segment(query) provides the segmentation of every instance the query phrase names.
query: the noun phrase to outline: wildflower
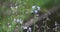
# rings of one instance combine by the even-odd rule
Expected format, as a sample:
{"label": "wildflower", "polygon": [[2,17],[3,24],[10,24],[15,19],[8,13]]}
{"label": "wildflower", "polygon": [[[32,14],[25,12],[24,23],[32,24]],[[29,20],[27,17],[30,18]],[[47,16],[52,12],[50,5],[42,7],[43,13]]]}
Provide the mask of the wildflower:
{"label": "wildflower", "polygon": [[23,20],[20,19],[20,22],[18,23],[23,24]]}
{"label": "wildflower", "polygon": [[16,19],[14,18],[15,23],[16,21]]}
{"label": "wildflower", "polygon": [[12,10],[14,10],[14,8],[12,4],[10,4],[11,11]]}
{"label": "wildflower", "polygon": [[32,9],[35,9],[36,6],[32,6]]}
{"label": "wildflower", "polygon": [[10,28],[11,28],[11,25],[7,26]]}
{"label": "wildflower", "polygon": [[32,31],[30,27],[27,29],[27,32],[31,32]]}
{"label": "wildflower", "polygon": [[17,23],[23,24],[23,20],[19,19],[15,19],[14,17],[14,21]]}
{"label": "wildflower", "polygon": [[10,25],[10,23],[7,24]]}
{"label": "wildflower", "polygon": [[14,7],[11,6],[10,8],[12,9]]}
{"label": "wildflower", "polygon": [[31,13],[33,13],[35,9],[35,6],[32,6],[32,10]]}
{"label": "wildflower", "polygon": [[55,26],[59,25],[58,24],[55,20]]}
{"label": "wildflower", "polygon": [[19,19],[14,18],[14,22],[19,23]]}
{"label": "wildflower", "polygon": [[18,28],[18,25],[15,26]]}
{"label": "wildflower", "polygon": [[19,23],[20,20],[18,18],[16,22]]}
{"label": "wildflower", "polygon": [[23,24],[23,21],[20,21],[20,24]]}
{"label": "wildflower", "polygon": [[15,6],[16,10],[18,7],[19,6]]}
{"label": "wildflower", "polygon": [[23,27],[23,29],[27,29],[27,27]]}
{"label": "wildflower", "polygon": [[41,10],[39,6],[37,6],[37,10]]}
{"label": "wildflower", "polygon": [[33,12],[37,14],[39,12],[37,10],[33,10],[35,11]]}
{"label": "wildflower", "polygon": [[23,31],[26,32],[27,32],[27,27],[25,27],[27,26],[23,27]]}
{"label": "wildflower", "polygon": [[47,16],[47,19],[45,20],[50,20]]}
{"label": "wildflower", "polygon": [[10,23],[7,23],[7,25],[10,29],[11,27]]}

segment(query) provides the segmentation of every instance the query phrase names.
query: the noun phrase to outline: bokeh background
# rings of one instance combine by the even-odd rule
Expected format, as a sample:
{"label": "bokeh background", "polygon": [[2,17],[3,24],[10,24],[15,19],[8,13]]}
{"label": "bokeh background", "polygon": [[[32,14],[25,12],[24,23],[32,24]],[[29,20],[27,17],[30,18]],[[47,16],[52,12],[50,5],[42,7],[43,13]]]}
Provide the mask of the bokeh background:
{"label": "bokeh background", "polygon": [[[0,32],[25,32],[25,31],[23,31],[23,29],[21,27],[25,25],[25,23],[28,23],[28,21],[32,21],[34,23],[28,26],[27,26],[32,28],[32,31],[31,32],[60,32],[60,0],[0,0]],[[40,8],[39,12],[36,14],[33,12],[34,9],[32,9],[32,6],[39,6]],[[45,16],[46,13],[48,14],[50,12],[51,14],[50,15],[47,15]],[[40,20],[36,21],[35,19],[37,19],[38,18]],[[38,16],[36,17],[37,14],[39,14],[40,16]],[[45,17],[45,18],[42,19],[42,17]],[[46,17],[48,17],[46,21]],[[55,13],[54,11],[56,11]],[[36,7],[35,8],[36,9]],[[31,19],[33,19],[31,20]],[[51,11],[51,12],[50,12]],[[47,12],[48,12],[48,13]],[[42,16],[43,15],[43,16]],[[39,18],[40,17],[40,18]],[[34,19],[34,20],[33,20]],[[34,22],[33,21],[34,21]],[[30,22],[29,22],[30,23]],[[42,28],[41,28],[42,27]]]}

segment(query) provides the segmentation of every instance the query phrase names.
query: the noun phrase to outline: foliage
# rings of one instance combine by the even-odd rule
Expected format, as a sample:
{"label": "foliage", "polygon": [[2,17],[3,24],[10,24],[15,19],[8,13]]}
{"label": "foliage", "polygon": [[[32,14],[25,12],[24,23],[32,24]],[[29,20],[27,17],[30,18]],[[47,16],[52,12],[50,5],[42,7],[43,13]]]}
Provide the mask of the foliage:
{"label": "foliage", "polygon": [[[3,32],[1,30],[3,30],[5,32],[6,30],[5,29],[9,30],[9,28],[7,28],[7,23],[10,22],[12,26],[13,31],[14,29],[15,28],[14,25],[15,27],[15,23],[13,21],[14,18],[20,18],[24,20],[26,20],[33,16],[31,13],[32,9],[31,7],[34,5],[42,7],[41,8],[43,13],[44,12],[45,12],[53,6],[58,5],[60,4],[60,0],[0,0],[0,26],[1,24],[0,28],[1,28],[0,31],[1,32]],[[1,27],[2,26],[2,29]],[[13,27],[14,27],[14,28],[13,28]]]}

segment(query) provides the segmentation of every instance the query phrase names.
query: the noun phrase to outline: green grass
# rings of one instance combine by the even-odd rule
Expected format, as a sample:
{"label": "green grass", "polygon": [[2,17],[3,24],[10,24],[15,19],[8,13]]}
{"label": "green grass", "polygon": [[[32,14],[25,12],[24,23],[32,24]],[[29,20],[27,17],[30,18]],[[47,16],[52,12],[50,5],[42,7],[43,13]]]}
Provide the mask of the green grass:
{"label": "green grass", "polygon": [[[0,32],[9,32],[9,31],[12,32],[15,29],[15,26],[16,26],[15,22],[13,21],[14,18],[20,18],[24,20],[26,20],[29,19],[31,17],[31,14],[30,11],[33,10],[31,8],[34,5],[40,6],[42,10],[42,12],[47,12],[47,10],[46,10],[47,8],[50,9],[53,6],[60,3],[60,0],[56,0],[56,1],[55,0],[10,0],[9,2],[8,0],[3,1],[1,0],[0,2],[3,2],[8,5],[0,5]],[[2,14],[2,12],[7,12],[7,11],[11,11],[9,5],[10,2],[14,4],[17,3],[18,4],[18,9],[13,8],[13,10],[12,10],[13,12],[17,12],[18,13],[18,15],[15,14],[13,14],[9,16],[7,15]],[[10,28],[7,27],[7,24],[8,22],[11,24],[12,27]],[[26,14],[25,12],[28,11],[28,14]],[[1,15],[3,15],[4,17],[1,18]],[[34,31],[35,31],[35,28],[34,28]],[[7,14],[9,14],[8,12]],[[56,2],[56,1],[58,1]],[[27,9],[29,9],[27,10]],[[35,21],[34,22],[35,23]],[[35,24],[34,24],[35,25]],[[35,26],[34,26],[35,27]]]}

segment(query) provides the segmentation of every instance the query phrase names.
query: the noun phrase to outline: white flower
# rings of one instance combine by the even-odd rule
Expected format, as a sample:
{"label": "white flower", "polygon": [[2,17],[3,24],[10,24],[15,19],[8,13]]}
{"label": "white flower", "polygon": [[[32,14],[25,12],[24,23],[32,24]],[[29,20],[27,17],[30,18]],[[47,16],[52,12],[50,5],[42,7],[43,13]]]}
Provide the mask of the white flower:
{"label": "white flower", "polygon": [[36,10],[33,12],[38,13],[38,11]]}
{"label": "white flower", "polygon": [[16,27],[18,28],[18,24]]}
{"label": "white flower", "polygon": [[10,23],[7,24],[10,25]]}
{"label": "white flower", "polygon": [[16,10],[18,7],[19,6],[15,6]]}
{"label": "white flower", "polygon": [[27,31],[27,32],[31,32],[32,31],[30,27],[29,28]]}
{"label": "white flower", "polygon": [[11,8],[10,6],[11,10],[15,10],[14,9],[11,5]]}
{"label": "white flower", "polygon": [[17,23],[23,24],[23,20],[19,19],[15,19],[14,17],[14,21]]}
{"label": "white flower", "polygon": [[35,6],[32,6],[32,9],[35,9]]}
{"label": "white flower", "polygon": [[17,19],[17,23],[18,22],[21,20]]}
{"label": "white flower", "polygon": [[31,28],[29,26],[29,31],[31,31]]}
{"label": "white flower", "polygon": [[47,16],[47,19],[45,20],[50,20]]}
{"label": "white flower", "polygon": [[37,10],[41,10],[39,6],[37,6]]}
{"label": "white flower", "polygon": [[23,24],[23,21],[20,21],[20,24]]}
{"label": "white flower", "polygon": [[15,21],[16,21],[15,17],[14,20]]}
{"label": "white flower", "polygon": [[55,26],[57,26],[58,25],[56,21],[55,22]]}
{"label": "white flower", "polygon": [[20,24],[23,24],[23,20],[20,19]]}
{"label": "white flower", "polygon": [[27,29],[27,27],[23,27],[23,29]]}
{"label": "white flower", "polygon": [[11,25],[7,26],[10,28],[11,28]]}

